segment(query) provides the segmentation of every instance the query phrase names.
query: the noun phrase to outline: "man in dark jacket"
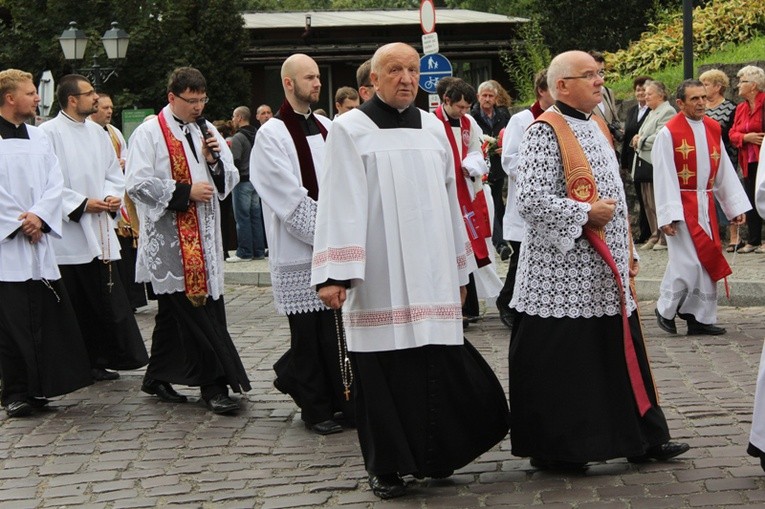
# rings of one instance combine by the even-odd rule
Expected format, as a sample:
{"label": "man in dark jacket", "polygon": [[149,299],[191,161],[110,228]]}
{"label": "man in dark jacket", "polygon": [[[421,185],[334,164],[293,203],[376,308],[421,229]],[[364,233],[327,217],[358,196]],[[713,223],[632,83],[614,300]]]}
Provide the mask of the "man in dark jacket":
{"label": "man in dark jacket", "polygon": [[[471,116],[475,119],[485,135],[491,136],[499,141],[501,130],[506,127],[511,115],[506,108],[496,106],[498,91],[495,85],[488,80],[479,85],[477,93],[478,100],[471,109]],[[497,149],[496,153],[490,154],[489,161],[490,172],[488,177],[494,203],[494,218],[492,230],[492,241],[498,252],[502,255],[502,250],[506,245],[503,239],[502,225],[505,209],[503,198],[503,189],[507,176],[502,168],[501,159],[501,149]]]}
{"label": "man in dark jacket", "polygon": [[233,202],[236,225],[238,247],[235,256],[228,257],[227,262],[238,262],[265,258],[265,235],[262,218],[262,211],[260,199],[250,181],[249,169],[250,155],[253,145],[257,127],[250,124],[251,113],[249,108],[245,106],[239,106],[233,112],[232,123],[238,130],[231,140],[231,149],[235,164],[240,174],[240,181],[233,190]]}

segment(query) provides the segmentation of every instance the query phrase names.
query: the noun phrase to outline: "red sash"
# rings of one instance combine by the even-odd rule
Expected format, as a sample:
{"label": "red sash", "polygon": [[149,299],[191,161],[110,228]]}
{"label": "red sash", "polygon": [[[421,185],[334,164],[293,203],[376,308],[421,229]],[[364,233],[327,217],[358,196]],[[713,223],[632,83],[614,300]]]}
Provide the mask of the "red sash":
{"label": "red sash", "polygon": [[[434,113],[444,124],[446,134],[452,150],[455,167],[458,200],[469,239],[479,268],[491,263],[485,238],[491,235],[490,228],[487,231],[488,219],[477,217],[479,213],[472,202],[462,169],[460,156],[451,126],[447,116],[443,110],[443,104]],[[463,116],[460,120],[460,126],[462,146],[462,153],[467,155],[468,144],[470,137],[470,123],[467,117]],[[486,209],[485,196],[483,198],[484,211]]]}
{"label": "red sash", "polygon": [[[708,181],[704,183],[697,182],[697,158],[694,134],[684,114],[678,113],[666,125],[672,135],[675,168],[677,172],[685,221],[700,262],[713,281],[717,281],[733,273],[722,253],[712,188],[719,168],[721,155],[721,129],[719,124],[707,116],[703,118],[709,155],[710,173]],[[702,184],[707,200],[712,238],[707,234],[699,224],[698,215],[699,184]]]}
{"label": "red sash", "polygon": [[[182,212],[176,211],[176,218],[184,272],[185,294],[194,307],[199,307],[205,304],[208,293],[205,262],[195,202],[190,201],[188,209]],[[177,183],[192,184],[190,170],[182,142],[174,137],[168,128],[164,113],[160,113],[157,118],[169,153],[172,177]]]}
{"label": "red sash", "polygon": [[[582,148],[562,114],[546,111],[539,116],[536,122],[544,122],[552,127],[558,140],[564,171],[568,196],[575,201],[593,203],[599,199],[596,181],[592,173],[592,169]],[[632,389],[640,415],[644,416],[652,405],[649,399],[640,369],[628,320],[626,304],[626,295],[619,270],[608,246],[605,241],[605,228],[583,227],[583,234],[612,271],[619,291],[622,322],[625,359]],[[606,123],[599,116],[592,115],[608,141],[612,139]]]}

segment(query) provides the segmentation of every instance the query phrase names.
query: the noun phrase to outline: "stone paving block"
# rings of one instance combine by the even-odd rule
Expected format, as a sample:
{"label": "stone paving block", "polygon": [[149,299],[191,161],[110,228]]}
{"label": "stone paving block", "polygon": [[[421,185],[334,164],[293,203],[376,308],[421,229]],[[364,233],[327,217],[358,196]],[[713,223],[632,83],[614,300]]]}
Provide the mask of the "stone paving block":
{"label": "stone paving block", "polygon": [[159,485],[144,489],[146,496],[153,496],[157,497],[175,495],[186,494],[190,492],[192,488],[190,484],[186,482],[179,482],[181,483],[170,485]]}
{"label": "stone paving block", "polygon": [[703,491],[703,487],[700,483],[688,482],[681,483],[680,481],[676,483],[658,486],[649,486],[648,489],[649,495],[655,497],[677,495],[682,495],[696,493]]}
{"label": "stone paving block", "polygon": [[618,501],[598,501],[594,502],[585,502],[578,505],[578,509],[628,509],[630,505],[626,502]]}
{"label": "stone paving block", "polygon": [[330,499],[330,494],[320,493],[316,493],[312,494],[306,494],[294,496],[278,497],[265,501],[261,507],[261,509],[277,509],[303,507],[316,507],[326,503]]}
{"label": "stone paving block", "polygon": [[48,499],[44,500],[44,507],[50,507],[63,508],[76,507],[79,509],[87,508],[100,509],[106,508],[105,504],[96,502],[92,503],[89,503],[89,496],[77,496],[75,497],[71,497]]}
{"label": "stone paving block", "polygon": [[131,499],[136,498],[139,494],[138,490],[134,489],[121,489],[119,490],[111,490],[101,493],[97,493],[96,499],[100,502],[113,502],[119,500]]}
{"label": "stone paving block", "polygon": [[47,499],[52,498],[71,497],[84,495],[87,490],[88,485],[85,483],[77,484],[61,485],[54,487],[46,487],[43,491],[43,498]]}
{"label": "stone paving block", "polygon": [[735,492],[721,492],[719,493],[708,493],[696,495],[689,497],[689,505],[692,507],[726,507],[733,504],[739,504],[742,502],[742,498],[740,494]]}
{"label": "stone paving block", "polygon": [[28,500],[20,500],[0,501],[0,509],[33,509],[37,507],[39,502],[33,498]]}
{"label": "stone paving block", "polygon": [[753,478],[727,478],[723,479],[708,479],[704,484],[707,490],[711,492],[735,490],[749,490],[757,488],[760,483]]}

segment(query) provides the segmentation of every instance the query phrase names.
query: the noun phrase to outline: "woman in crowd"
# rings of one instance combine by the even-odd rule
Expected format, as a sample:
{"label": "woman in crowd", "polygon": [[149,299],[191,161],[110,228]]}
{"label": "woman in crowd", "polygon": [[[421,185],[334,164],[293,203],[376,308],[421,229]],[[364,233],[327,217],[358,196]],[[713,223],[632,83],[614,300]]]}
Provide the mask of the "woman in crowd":
{"label": "woman in crowd", "polygon": [[[627,112],[624,127],[624,136],[622,141],[621,156],[621,168],[629,171],[632,168],[635,154],[634,150],[631,144],[635,135],[637,135],[640,128],[647,117],[649,109],[645,101],[645,86],[646,82],[652,79],[647,76],[639,76],[633,80],[633,89],[637,103],[630,108]],[[638,205],[638,218],[639,234],[636,240],[636,244],[643,244],[648,240],[651,234],[650,227],[645,210],[645,206],[640,183],[634,182],[636,197]]]}
{"label": "woman in crowd", "polygon": [[668,101],[669,96],[666,86],[660,81],[646,81],[645,86],[645,101],[650,111],[638,132],[633,138],[632,144],[636,154],[634,159],[633,174],[633,180],[640,185],[651,233],[650,237],[640,249],[667,250],[666,241],[658,225],[653,188],[653,173],[651,151],[655,138],[663,126],[675,115],[676,111]]}
{"label": "woman in crowd", "polygon": [[729,133],[731,144],[738,149],[738,161],[744,177],[744,187],[753,207],[747,214],[746,222],[748,233],[748,240],[746,245],[739,250],[740,253],[765,253],[765,249],[761,241],[762,219],[754,208],[755,200],[754,193],[760,149],[765,135],[765,70],[755,66],[745,66],[737,72],[738,84],[738,95],[744,99],[737,107],[734,121]]}
{"label": "woman in crowd", "polygon": [[[722,129],[722,138],[727,153],[735,167],[737,160],[737,151],[732,145],[729,138],[729,132],[735,116],[736,104],[724,97],[725,92],[729,85],[729,79],[725,73],[716,69],[712,69],[701,74],[699,80],[703,83],[707,95],[706,104],[706,115],[718,122]],[[728,226],[729,232],[729,242],[725,252],[733,252],[745,245],[739,241],[738,229],[737,225],[730,224],[718,203],[716,201],[717,215],[719,224]]]}

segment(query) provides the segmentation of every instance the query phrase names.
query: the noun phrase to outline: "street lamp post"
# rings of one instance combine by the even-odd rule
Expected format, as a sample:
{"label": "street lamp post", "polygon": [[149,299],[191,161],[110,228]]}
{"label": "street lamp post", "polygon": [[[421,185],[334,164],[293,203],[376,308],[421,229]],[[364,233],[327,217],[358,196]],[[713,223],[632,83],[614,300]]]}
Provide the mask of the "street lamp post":
{"label": "street lamp post", "polygon": [[[76,22],[72,21],[68,29],[64,30],[59,38],[63,53],[66,60],[83,60],[88,39],[84,31],[77,28]],[[129,42],[129,34],[119,27],[117,22],[112,22],[110,29],[105,32],[101,40],[109,60],[117,60],[125,58]],[[101,85],[117,74],[115,67],[104,67],[99,64],[96,54],[94,52],[93,61],[90,67],[81,67],[77,71],[90,79],[96,89],[100,89]]]}

